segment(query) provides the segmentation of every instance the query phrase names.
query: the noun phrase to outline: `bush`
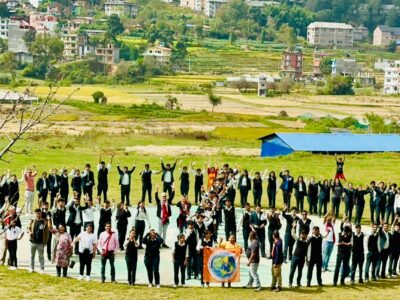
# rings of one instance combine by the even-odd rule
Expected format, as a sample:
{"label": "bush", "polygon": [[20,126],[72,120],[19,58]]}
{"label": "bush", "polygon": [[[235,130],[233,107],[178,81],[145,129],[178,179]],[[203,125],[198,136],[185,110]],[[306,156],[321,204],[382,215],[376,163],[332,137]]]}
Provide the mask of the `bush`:
{"label": "bush", "polygon": [[348,76],[333,76],[328,78],[325,90],[325,94],[332,95],[354,95],[353,84],[353,78]]}
{"label": "bush", "polygon": [[104,93],[101,91],[97,91],[92,94],[92,96],[95,104],[96,102],[96,104],[100,103],[100,100],[104,98]]}

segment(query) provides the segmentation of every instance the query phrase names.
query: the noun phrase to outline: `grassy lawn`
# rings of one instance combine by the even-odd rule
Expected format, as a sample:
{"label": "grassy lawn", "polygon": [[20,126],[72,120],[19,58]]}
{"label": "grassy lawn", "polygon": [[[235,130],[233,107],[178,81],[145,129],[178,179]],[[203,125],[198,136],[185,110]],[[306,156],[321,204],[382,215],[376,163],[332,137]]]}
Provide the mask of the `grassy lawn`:
{"label": "grassy lawn", "polygon": [[207,300],[212,299],[265,299],[271,297],[274,299],[363,299],[396,299],[396,294],[400,293],[400,279],[393,279],[370,283],[363,285],[340,287],[307,288],[295,289],[289,291],[285,289],[279,294],[270,292],[266,288],[257,294],[252,290],[246,290],[239,288],[226,289],[218,288],[194,288],[176,289],[164,287],[160,289],[150,289],[144,286],[131,287],[125,284],[113,284],[109,283],[101,284],[97,282],[81,282],[74,279],[62,279],[46,275],[40,275],[36,273],[30,274],[23,270],[13,271],[9,271],[4,267],[0,267],[1,289],[3,298],[26,299],[53,299],[57,297],[59,299],[110,299],[110,297],[117,299],[190,299],[190,298]]}
{"label": "grassy lawn", "polygon": [[[221,129],[218,129],[220,136],[209,135],[206,141],[197,139],[195,133],[181,132],[167,132],[154,135],[127,134],[123,135],[109,135],[96,131],[89,132],[82,136],[66,136],[61,133],[52,136],[36,135],[31,139],[22,141],[16,145],[15,151],[27,150],[30,155],[16,155],[10,164],[1,163],[2,170],[10,169],[19,175],[22,169],[35,163],[40,171],[46,171],[64,166],[70,169],[74,166],[82,168],[86,162],[96,166],[99,154],[107,161],[110,155],[115,155],[114,164],[109,180],[110,186],[109,193],[111,197],[119,201],[119,194],[118,177],[115,166],[118,161],[121,165],[131,166],[135,160],[138,168],[133,175],[132,203],[137,203],[141,194],[141,186],[139,172],[143,167],[145,163],[149,163],[154,170],[160,170],[160,157],[150,153],[128,152],[125,147],[153,145],[161,146],[203,147],[213,147],[220,148],[219,153],[210,157],[206,150],[203,156],[190,154],[185,155],[172,153],[166,148],[164,157],[166,162],[172,162],[176,158],[183,161],[183,165],[188,165],[192,162],[196,162],[196,166],[202,167],[206,161],[217,161],[220,166],[226,162],[232,166],[254,171],[273,170],[278,172],[283,168],[289,168],[294,177],[300,175],[309,176],[313,175],[317,178],[332,178],[335,171],[335,162],[332,156],[318,154],[296,153],[288,156],[273,158],[263,158],[256,156],[234,156],[225,147],[242,148],[258,148],[260,144],[254,138],[264,135],[263,130],[257,128],[254,132],[239,131],[243,135],[241,139],[234,135],[221,134]],[[346,157],[345,174],[349,181],[363,186],[373,180],[382,180],[386,182],[400,182],[400,174],[398,170],[398,162],[400,158],[400,154],[354,154]],[[160,175],[156,175],[153,179],[154,186],[160,183]],[[364,215],[365,223],[369,214],[369,208],[366,204]],[[189,198],[193,200],[193,177],[192,179]],[[282,196],[278,194],[278,206],[282,206]],[[0,145],[7,143],[6,139],[0,139]],[[263,194],[263,202],[265,206],[267,195]],[[175,176],[178,181],[179,175],[177,170]],[[265,134],[270,133],[266,127]],[[175,183],[179,188],[179,181]],[[248,196],[251,203],[252,197]],[[340,209],[344,210],[344,204]]]}

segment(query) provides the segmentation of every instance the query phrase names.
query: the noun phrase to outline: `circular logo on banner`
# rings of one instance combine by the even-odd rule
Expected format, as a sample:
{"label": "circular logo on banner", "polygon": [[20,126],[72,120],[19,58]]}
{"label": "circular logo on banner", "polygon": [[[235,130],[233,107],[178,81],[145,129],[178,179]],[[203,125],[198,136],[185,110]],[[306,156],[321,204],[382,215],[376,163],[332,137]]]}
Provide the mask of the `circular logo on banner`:
{"label": "circular logo on banner", "polygon": [[238,262],[235,254],[231,252],[227,251],[218,251],[211,254],[211,255],[208,261],[208,268],[212,276],[216,279],[220,281],[226,281],[232,279],[235,275],[238,266]]}

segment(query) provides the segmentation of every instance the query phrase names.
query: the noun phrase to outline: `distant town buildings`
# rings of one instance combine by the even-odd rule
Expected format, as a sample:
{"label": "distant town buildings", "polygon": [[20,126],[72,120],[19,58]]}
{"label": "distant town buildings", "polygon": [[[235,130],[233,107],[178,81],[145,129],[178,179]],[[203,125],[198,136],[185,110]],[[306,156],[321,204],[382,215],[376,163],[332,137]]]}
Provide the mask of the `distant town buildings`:
{"label": "distant town buildings", "polygon": [[9,19],[7,18],[0,18],[0,38],[3,39],[8,39],[8,29]]}
{"label": "distant town buildings", "polygon": [[394,60],[389,66],[385,68],[384,73],[385,71],[384,78],[384,85],[383,90],[384,94],[400,94],[400,60]]}
{"label": "distant town buildings", "polygon": [[364,26],[360,25],[360,26],[354,28],[353,35],[353,40],[356,41],[364,41],[368,39],[368,35],[369,35],[368,29]]}
{"label": "distant town buildings", "polygon": [[395,60],[385,59],[378,59],[374,64],[374,69],[378,71],[383,71],[387,68],[391,67],[395,62]]}
{"label": "distant town buildings", "polygon": [[345,58],[343,59],[332,59],[332,63],[331,65],[332,71],[332,75],[339,75],[356,77],[356,75],[361,69],[361,67],[359,66],[354,58]]}
{"label": "distant town buildings", "polygon": [[373,34],[373,45],[378,46],[385,46],[389,45],[392,41],[400,41],[400,27],[392,27],[385,25],[378,25],[374,31]]}
{"label": "distant town buildings", "polygon": [[134,3],[128,2],[121,0],[107,0],[104,5],[104,9],[105,13],[106,16],[110,16],[114,14],[120,16],[126,16],[131,18],[136,16],[137,14],[137,7]]}
{"label": "distant town buildings", "polygon": [[215,17],[217,11],[223,4],[228,3],[228,0],[181,0],[180,2],[180,6],[190,8],[195,11],[203,14],[206,16],[211,17]]}
{"label": "distant town buildings", "polygon": [[307,28],[307,42],[311,45],[330,47],[332,46],[343,47],[352,47],[353,45],[354,35],[353,28],[351,25],[343,23],[321,22],[314,22],[309,24]]}
{"label": "distant town buildings", "polygon": [[32,57],[25,42],[24,36],[30,31],[34,32],[35,30],[29,23],[23,20],[13,19],[9,21],[8,28],[8,51],[14,53],[17,60],[23,62],[32,62]]}
{"label": "distant town buildings", "polygon": [[329,54],[317,51],[314,51],[313,56],[313,76],[319,78],[317,77],[322,77],[322,74],[320,68],[321,62],[323,58],[329,56]]}
{"label": "distant town buildings", "polygon": [[34,12],[30,14],[29,19],[29,24],[35,29],[37,33],[48,34],[53,35],[56,33],[56,29],[58,25],[58,22],[57,17],[47,13]]}
{"label": "distant town buildings", "polygon": [[157,60],[156,61],[162,64],[168,64],[170,61],[172,50],[172,49],[160,45],[156,46],[147,48],[146,52],[142,55],[145,56],[149,57],[153,57]]}
{"label": "distant town buildings", "polygon": [[280,72],[280,76],[283,78],[288,77],[292,79],[293,80],[299,80],[302,78],[303,72],[303,54],[301,50],[296,50],[290,51],[288,50],[283,52],[282,56]]}

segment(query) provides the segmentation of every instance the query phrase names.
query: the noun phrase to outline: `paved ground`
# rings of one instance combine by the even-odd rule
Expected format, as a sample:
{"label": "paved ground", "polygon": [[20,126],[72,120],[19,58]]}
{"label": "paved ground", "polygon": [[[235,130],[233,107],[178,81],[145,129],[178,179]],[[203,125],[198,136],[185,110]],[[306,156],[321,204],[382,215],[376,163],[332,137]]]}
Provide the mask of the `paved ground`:
{"label": "paved ground", "polygon": [[[173,285],[173,267],[171,257],[172,249],[161,249],[161,262],[160,266],[161,282],[162,285]],[[29,242],[26,234],[18,244],[18,260],[19,268],[28,268],[30,259]],[[117,253],[115,265],[116,265],[116,280],[119,282],[127,282],[127,272],[124,257],[124,253]],[[271,261],[263,258],[260,264],[259,271],[260,279],[263,286],[269,286],[271,283],[271,275],[270,273]],[[173,206],[172,216],[167,237],[167,244],[172,246],[178,233],[175,220],[179,210]],[[147,284],[147,275],[143,260],[144,250],[140,250],[137,273],[137,284]],[[232,286],[244,286],[248,280],[247,258],[242,254],[240,265],[241,264],[240,282],[232,284]],[[92,276],[93,280],[100,280],[100,261],[98,255],[93,262],[92,271]],[[283,265],[282,273],[283,275],[283,285],[287,286],[288,282],[290,263]],[[79,270],[79,258],[73,255],[72,259],[78,261],[73,269],[69,269],[68,275],[72,277],[77,277]],[[45,273],[55,275],[56,271],[55,265],[53,265],[46,259]],[[333,276],[333,272],[324,272],[322,281],[326,284],[332,284]],[[156,228],[156,210],[154,206],[149,206],[148,211],[153,220],[152,226]],[[336,246],[330,260],[329,269],[333,271],[336,257]],[[191,280],[186,283],[189,286],[200,286],[200,281],[196,280]],[[30,217],[26,216],[22,216],[21,218],[24,229],[26,227]],[[322,220],[316,217],[311,217],[315,225],[322,226]],[[306,266],[303,270],[303,275],[302,284],[306,285]],[[241,209],[236,209],[237,219],[238,223],[241,215]],[[243,245],[242,233],[238,233],[238,242]],[[222,224],[219,231],[219,236],[224,236]],[[106,271],[107,279],[109,281],[109,265]],[[365,227],[363,232],[369,232],[369,228]],[[39,263],[37,258],[36,269],[39,269]],[[282,236],[285,225],[284,223],[281,230]],[[266,240],[267,256],[269,247]],[[132,226],[132,220],[130,221],[128,229]],[[338,222],[336,232],[340,231]],[[316,285],[315,276],[312,285]],[[98,214],[94,217],[98,220]],[[192,207],[193,212],[196,209]],[[112,220],[115,221],[114,215]]]}

